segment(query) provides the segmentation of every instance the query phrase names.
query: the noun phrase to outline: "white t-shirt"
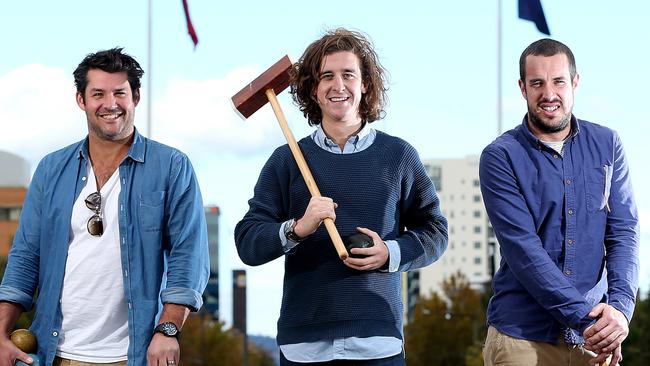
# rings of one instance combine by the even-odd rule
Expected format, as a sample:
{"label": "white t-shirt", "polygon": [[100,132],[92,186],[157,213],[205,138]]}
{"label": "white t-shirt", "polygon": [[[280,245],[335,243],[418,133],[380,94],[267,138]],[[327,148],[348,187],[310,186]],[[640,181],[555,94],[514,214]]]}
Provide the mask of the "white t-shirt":
{"label": "white t-shirt", "polygon": [[59,357],[85,362],[108,363],[126,360],[129,342],[128,333],[128,311],[124,291],[119,240],[118,199],[121,189],[118,168],[101,189],[101,212],[104,230],[103,235],[96,237],[89,234],[87,228],[87,222],[94,212],[86,206],[85,199],[96,190],[96,182],[93,170],[89,163],[87,182],[74,204],[71,221],[71,234],[61,299],[62,323],[57,353]]}

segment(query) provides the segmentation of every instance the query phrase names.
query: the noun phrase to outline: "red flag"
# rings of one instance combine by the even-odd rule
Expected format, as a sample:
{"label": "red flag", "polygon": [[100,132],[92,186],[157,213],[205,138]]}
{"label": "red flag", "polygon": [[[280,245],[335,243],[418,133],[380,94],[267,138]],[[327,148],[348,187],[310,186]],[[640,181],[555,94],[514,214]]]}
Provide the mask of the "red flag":
{"label": "red flag", "polygon": [[195,47],[198,43],[198,38],[197,36],[191,20],[188,7],[187,0],[183,0],[183,6],[185,14],[187,24],[188,32],[193,42]]}

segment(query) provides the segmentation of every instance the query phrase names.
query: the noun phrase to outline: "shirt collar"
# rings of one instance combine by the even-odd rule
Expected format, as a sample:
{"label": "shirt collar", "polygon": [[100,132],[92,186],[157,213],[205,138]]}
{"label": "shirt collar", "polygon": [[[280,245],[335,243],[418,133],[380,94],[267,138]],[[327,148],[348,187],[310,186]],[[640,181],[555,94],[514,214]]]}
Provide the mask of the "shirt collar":
{"label": "shirt collar", "polygon": [[[330,147],[338,147],[338,145],[330,138],[325,134],[322,124],[319,124],[316,131],[314,133],[314,140],[319,142],[323,142],[323,145]],[[355,145],[362,139],[370,134],[371,128],[368,123],[364,123],[362,128],[357,133],[352,135],[348,138],[347,142]]]}
{"label": "shirt collar", "polygon": [[[534,146],[538,146],[544,143],[531,132],[528,123],[528,115],[526,114],[523,119],[521,127],[522,133],[527,140]],[[565,141],[571,138],[574,138],[578,134],[580,130],[578,120],[572,113],[570,123],[571,127],[571,131],[569,136],[565,140]]]}
{"label": "shirt collar", "polygon": [[[139,134],[137,128],[134,128],[134,133],[133,142],[129,149],[126,157],[138,162],[144,163],[145,151],[145,146],[146,138]],[[78,153],[80,159],[86,159],[89,157],[89,153],[88,148],[89,140],[88,135],[79,148]]]}

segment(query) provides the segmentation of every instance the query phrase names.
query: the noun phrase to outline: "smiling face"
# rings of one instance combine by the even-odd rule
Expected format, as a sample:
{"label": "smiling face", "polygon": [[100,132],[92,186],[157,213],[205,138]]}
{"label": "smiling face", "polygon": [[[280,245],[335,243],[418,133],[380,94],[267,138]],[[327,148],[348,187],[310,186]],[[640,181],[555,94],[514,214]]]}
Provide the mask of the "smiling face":
{"label": "smiling face", "polygon": [[366,89],[362,79],[362,72],[360,68],[358,57],[352,52],[346,51],[342,51],[326,55],[321,62],[321,70],[319,76],[319,80],[315,92],[315,96],[318,104],[322,112],[322,121],[324,124],[335,123],[344,123],[347,125],[355,125],[361,123],[361,118],[359,115],[359,105]]}
{"label": "smiling face", "polygon": [[118,141],[130,136],[134,130],[134,120],[135,108],[139,101],[139,90],[133,94],[125,72],[110,73],[97,69],[90,69],[87,74],[88,82],[83,96],[78,92],[76,98],[80,108],[85,111],[90,135],[106,141]]}
{"label": "smiling face", "polygon": [[525,70],[525,80],[519,80],[519,84],[523,97],[527,100],[528,116],[528,125],[534,135],[543,140],[550,141],[563,140],[569,133],[574,97],[574,91],[578,85],[579,75],[576,74],[573,80],[571,80],[568,60],[566,55],[561,52],[552,56],[536,56],[530,55],[526,57]]}

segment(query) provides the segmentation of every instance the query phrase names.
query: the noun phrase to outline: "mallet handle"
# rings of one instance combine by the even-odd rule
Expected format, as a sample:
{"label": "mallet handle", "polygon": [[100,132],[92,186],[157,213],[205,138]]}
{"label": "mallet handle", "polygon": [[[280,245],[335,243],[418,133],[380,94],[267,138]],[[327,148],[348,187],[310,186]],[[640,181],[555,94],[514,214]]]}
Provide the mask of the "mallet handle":
{"label": "mallet handle", "polygon": [[[269,88],[265,92],[276,116],[285,137],[296,162],[310,192],[313,197],[322,197],[309,168],[299,147],[289,127],[283,112],[278,102],[276,94],[273,89]],[[324,224],[338,254],[342,261],[348,258],[348,254],[332,218],[325,218]]]}

